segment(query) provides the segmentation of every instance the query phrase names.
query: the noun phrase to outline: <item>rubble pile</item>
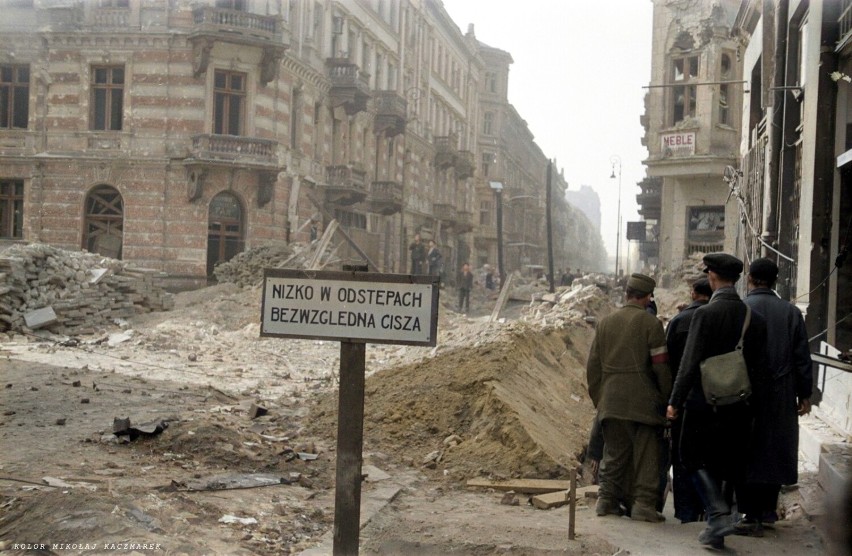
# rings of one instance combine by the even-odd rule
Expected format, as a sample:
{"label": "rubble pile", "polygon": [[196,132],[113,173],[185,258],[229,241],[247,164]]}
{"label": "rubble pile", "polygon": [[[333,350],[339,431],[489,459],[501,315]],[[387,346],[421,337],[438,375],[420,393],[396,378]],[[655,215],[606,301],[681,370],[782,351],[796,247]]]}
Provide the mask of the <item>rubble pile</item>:
{"label": "rubble pile", "polygon": [[537,301],[532,302],[525,313],[521,318],[526,321],[538,323],[544,327],[553,327],[560,328],[575,323],[583,322],[594,323],[599,315],[606,314],[612,307],[607,288],[591,280],[577,281],[569,287],[561,287],[554,293],[548,293],[544,295]]}
{"label": "rubble pile", "polygon": [[[293,243],[289,244],[276,243],[261,246],[244,251],[226,262],[216,265],[213,272],[219,283],[234,283],[241,287],[252,287],[262,284],[264,268],[307,268],[320,245],[316,241],[310,244]],[[322,267],[330,264],[337,260],[327,249]]]}
{"label": "rubble pile", "polygon": [[162,272],[135,268],[121,261],[89,253],[70,251],[38,243],[25,245],[15,245],[3,251],[0,263],[0,331],[25,331],[42,328],[61,334],[88,334],[116,319],[125,319],[144,312],[170,310],[173,306],[173,297],[160,286]]}

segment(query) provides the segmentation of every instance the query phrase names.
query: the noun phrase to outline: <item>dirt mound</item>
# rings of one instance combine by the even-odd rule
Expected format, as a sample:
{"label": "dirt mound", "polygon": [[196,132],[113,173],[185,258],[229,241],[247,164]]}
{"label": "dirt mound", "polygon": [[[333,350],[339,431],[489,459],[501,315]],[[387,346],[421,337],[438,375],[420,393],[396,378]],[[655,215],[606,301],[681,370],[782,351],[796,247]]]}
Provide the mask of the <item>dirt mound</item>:
{"label": "dirt mound", "polygon": [[[588,324],[574,322],[560,329],[544,329],[522,322],[506,326],[495,324],[485,327],[489,340],[447,351],[430,359],[377,373],[367,380],[365,408],[365,448],[399,455],[412,466],[424,464],[459,482],[480,475],[540,477],[564,476],[566,468],[574,467],[586,441],[593,409],[586,393],[584,362],[594,332]],[[337,417],[337,396],[329,395],[320,400],[308,428],[325,436],[333,436]]]}

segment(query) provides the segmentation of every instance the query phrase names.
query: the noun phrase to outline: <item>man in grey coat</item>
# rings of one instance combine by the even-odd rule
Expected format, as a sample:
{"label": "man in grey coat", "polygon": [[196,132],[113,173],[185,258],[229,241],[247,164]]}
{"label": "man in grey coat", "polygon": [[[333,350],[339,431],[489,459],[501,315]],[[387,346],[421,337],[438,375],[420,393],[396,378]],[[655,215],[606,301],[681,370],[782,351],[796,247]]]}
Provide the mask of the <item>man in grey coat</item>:
{"label": "man in grey coat", "polygon": [[812,363],[804,320],[799,309],[789,302],[780,298],[773,289],[778,275],[778,266],[769,258],[759,258],[750,263],[748,278],[748,294],[744,302],[766,318],[768,340],[767,365],[770,379],[765,390],[755,400],[757,411],[747,483],[737,492],[738,510],[747,515],[736,527],[738,533],[762,536],[763,523],[773,523],[777,518],[776,509],[781,485],[788,485],[797,483],[798,443],[798,417],[810,413],[810,399],[812,392]]}

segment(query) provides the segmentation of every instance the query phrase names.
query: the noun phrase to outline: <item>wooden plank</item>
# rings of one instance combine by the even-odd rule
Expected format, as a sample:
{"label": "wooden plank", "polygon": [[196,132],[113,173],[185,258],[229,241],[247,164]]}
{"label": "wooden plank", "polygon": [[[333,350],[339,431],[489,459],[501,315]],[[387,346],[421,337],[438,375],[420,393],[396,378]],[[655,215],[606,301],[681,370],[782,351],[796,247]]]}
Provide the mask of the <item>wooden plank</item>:
{"label": "wooden plank", "polygon": [[[369,270],[377,272],[379,271],[378,267],[351,237],[345,231],[343,228],[338,228],[338,231],[355,251],[368,263]],[[307,197],[322,214],[329,220],[333,220],[333,218],[318,200],[314,196],[309,193],[305,193]]]}
{"label": "wooden plank", "polygon": [[558,491],[535,495],[531,499],[532,505],[539,509],[549,509],[562,506],[569,503],[569,491]]}
{"label": "wooden plank", "polygon": [[503,491],[512,491],[531,494],[539,494],[560,491],[567,491],[570,487],[570,480],[524,479],[517,479],[513,480],[497,481],[481,478],[468,480],[467,487],[488,488]]}
{"label": "wooden plank", "polygon": [[499,316],[499,314],[505,304],[511,286],[512,278],[512,274],[509,274],[506,279],[505,283],[502,287],[496,303],[491,315],[489,321],[492,322],[496,321]]}
{"label": "wooden plank", "polygon": [[311,270],[316,270],[320,268],[319,263],[338,226],[337,220],[331,220],[331,221],[326,228],[321,238],[315,247],[315,251],[310,261],[306,266],[306,269]]}

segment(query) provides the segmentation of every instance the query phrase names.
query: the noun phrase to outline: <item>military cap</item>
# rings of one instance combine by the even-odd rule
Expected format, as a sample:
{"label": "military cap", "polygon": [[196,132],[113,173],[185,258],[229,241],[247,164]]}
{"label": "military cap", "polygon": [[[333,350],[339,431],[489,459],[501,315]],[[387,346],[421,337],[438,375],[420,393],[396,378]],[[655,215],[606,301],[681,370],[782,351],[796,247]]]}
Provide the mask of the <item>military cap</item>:
{"label": "military cap", "polygon": [[742,272],[744,265],[740,259],[726,253],[709,253],[702,258],[706,268],[702,271],[706,273],[712,271],[724,277],[737,278]]}
{"label": "military cap", "polygon": [[652,293],[655,287],[656,283],[651,277],[637,273],[632,273],[627,282],[627,287],[638,292],[648,294]]}
{"label": "military cap", "polygon": [[753,279],[763,282],[772,283],[776,281],[779,270],[778,266],[771,259],[765,258],[757,258],[749,265],[749,273]]}

